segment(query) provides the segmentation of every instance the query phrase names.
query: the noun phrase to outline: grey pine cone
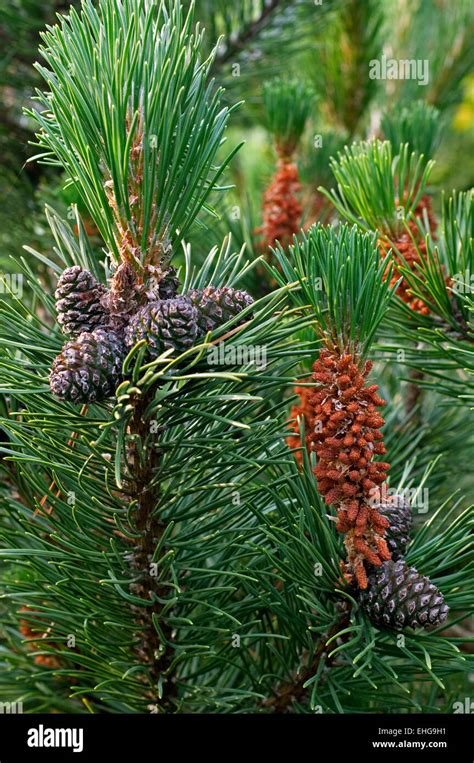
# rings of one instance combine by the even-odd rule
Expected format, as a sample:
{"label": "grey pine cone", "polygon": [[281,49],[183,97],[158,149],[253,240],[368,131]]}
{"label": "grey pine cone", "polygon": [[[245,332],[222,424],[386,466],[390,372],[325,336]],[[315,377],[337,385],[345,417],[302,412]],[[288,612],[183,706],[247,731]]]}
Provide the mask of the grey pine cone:
{"label": "grey pine cone", "polygon": [[384,503],[377,507],[378,512],[389,521],[391,525],[386,529],[385,538],[394,561],[405,556],[410,537],[413,521],[411,508],[407,501],[403,495],[394,495]]}
{"label": "grey pine cone", "polygon": [[195,344],[199,336],[198,325],[198,312],[187,297],[180,296],[173,299],[153,302],[140,309],[136,315],[132,318],[125,332],[125,342],[128,349],[142,339],[146,339],[149,352],[152,357],[157,357],[165,350],[170,348],[179,353],[184,351]]}
{"label": "grey pine cone", "polygon": [[419,573],[415,567],[408,566],[402,558],[396,561],[389,560],[371,573],[368,580],[368,587],[360,593],[361,605],[371,621],[382,628],[400,630],[406,627],[430,630],[440,625],[446,620],[449,609],[442,594],[429,578]]}
{"label": "grey pine cone", "polygon": [[106,291],[105,287],[97,281],[91,273],[79,266],[75,265],[63,271],[58,281],[55,293],[58,322],[66,335],[76,336],[85,331],[91,332],[96,328],[106,325],[108,321],[108,314],[102,303],[102,299]]}
{"label": "grey pine cone", "polygon": [[50,387],[53,394],[60,399],[76,403],[86,403],[102,401],[113,394],[121,379],[121,371],[125,350],[123,342],[119,335],[112,331],[103,329],[97,329],[92,332],[84,332],[74,339],[66,343],[62,350],[53,362],[50,374]]}

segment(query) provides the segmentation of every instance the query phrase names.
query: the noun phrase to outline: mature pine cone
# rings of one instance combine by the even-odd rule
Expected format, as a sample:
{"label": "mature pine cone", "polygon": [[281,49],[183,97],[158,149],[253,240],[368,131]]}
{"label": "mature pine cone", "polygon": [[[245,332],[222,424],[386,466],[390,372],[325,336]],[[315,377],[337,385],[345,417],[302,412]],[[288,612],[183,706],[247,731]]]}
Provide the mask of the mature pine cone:
{"label": "mature pine cone", "polygon": [[64,333],[71,336],[76,336],[85,331],[89,332],[100,326],[104,326],[108,320],[108,315],[100,300],[106,292],[105,287],[97,281],[91,273],[78,265],[65,269],[59,278],[55,293],[58,321]]}
{"label": "mature pine cone", "polygon": [[131,347],[143,338],[147,340],[149,352],[152,357],[157,357],[166,349],[172,348],[178,352],[182,352],[194,345],[199,335],[198,324],[198,310],[187,297],[181,296],[173,299],[153,302],[140,309],[136,315],[132,318],[125,332],[125,342],[127,347]]}
{"label": "mature pine cone", "polygon": [[380,514],[388,520],[390,524],[385,533],[385,538],[394,561],[404,556],[409,542],[412,525],[412,511],[407,501],[403,495],[395,495],[377,507]]}
{"label": "mature pine cone", "polygon": [[446,620],[449,609],[440,591],[427,577],[422,575],[413,567],[409,567],[402,558],[397,561],[387,561],[379,568],[374,570],[369,576],[367,589],[361,592],[360,599],[363,608],[372,622],[378,626],[390,629],[400,630],[406,627],[431,629],[440,625]]}
{"label": "mature pine cone", "polygon": [[199,313],[198,323],[200,331],[204,334],[215,329],[219,326],[224,324],[239,313],[245,308],[253,303],[253,299],[247,292],[229,287],[216,288],[209,286],[202,290],[193,290],[186,295],[198,309]]}
{"label": "mature pine cone", "polygon": [[62,399],[77,403],[97,402],[103,400],[112,395],[121,379],[121,368],[125,352],[123,342],[117,333],[110,330],[97,329],[92,332],[83,332],[75,339],[66,343],[61,352],[54,360],[50,374],[50,387],[53,394]]}

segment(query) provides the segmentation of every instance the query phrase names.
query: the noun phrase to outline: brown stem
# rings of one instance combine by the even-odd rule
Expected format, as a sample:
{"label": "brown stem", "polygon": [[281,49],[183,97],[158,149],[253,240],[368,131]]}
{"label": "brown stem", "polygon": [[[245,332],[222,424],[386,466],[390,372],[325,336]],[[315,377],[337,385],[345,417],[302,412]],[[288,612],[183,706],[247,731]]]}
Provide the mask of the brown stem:
{"label": "brown stem", "polygon": [[269,4],[264,6],[259,17],[241,31],[241,33],[233,40],[228,42],[225,49],[215,57],[213,68],[216,69],[225,64],[241,51],[245,46],[249,42],[260,33],[269,21],[272,15],[281,5],[281,0],[272,0]]}
{"label": "brown stem", "polygon": [[145,666],[147,689],[145,695],[152,703],[157,701],[157,681],[162,676],[162,691],[159,709],[164,710],[172,707],[172,699],[176,693],[176,686],[166,674],[173,656],[161,640],[153,622],[153,615],[159,619],[164,639],[168,643],[171,639],[171,630],[161,621],[162,605],[160,601],[167,598],[168,590],[152,572],[151,565],[156,547],[166,526],[156,512],[159,493],[153,482],[159,462],[159,451],[150,440],[150,423],[145,416],[145,410],[150,401],[146,396],[136,402],[129,429],[130,434],[136,437],[142,449],[134,443],[128,453],[128,464],[132,475],[127,487],[127,492],[131,500],[136,502],[133,511],[133,532],[140,535],[129,558],[136,577],[130,588],[132,594],[148,602],[154,598],[154,603],[150,606],[132,605],[136,618],[138,643],[136,647],[136,654],[140,662]]}
{"label": "brown stem", "polygon": [[[411,369],[409,373],[410,381],[407,385],[406,389],[405,408],[406,414],[411,414],[420,403],[422,395],[423,389],[417,382],[424,380],[424,372],[415,369]],[[416,417],[418,421],[422,421],[418,411]]]}
{"label": "brown stem", "polygon": [[294,676],[293,680],[275,687],[274,696],[263,701],[262,708],[268,708],[277,713],[285,713],[289,710],[294,701],[302,700],[306,691],[305,684],[316,672],[323,657],[325,657],[331,645],[328,643],[337,633],[348,625],[350,618],[350,609],[348,604],[344,603],[344,608],[342,614],[334,624],[321,639],[317,646],[309,665],[303,668]]}

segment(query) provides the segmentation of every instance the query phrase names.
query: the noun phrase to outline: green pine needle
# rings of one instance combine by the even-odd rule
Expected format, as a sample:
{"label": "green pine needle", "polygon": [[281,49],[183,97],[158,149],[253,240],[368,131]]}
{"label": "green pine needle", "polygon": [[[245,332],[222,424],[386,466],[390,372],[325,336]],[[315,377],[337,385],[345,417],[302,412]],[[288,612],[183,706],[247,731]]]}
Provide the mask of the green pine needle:
{"label": "green pine needle", "polygon": [[298,305],[310,305],[318,332],[323,338],[342,349],[357,349],[362,356],[367,353],[379,325],[387,310],[396,285],[389,287],[390,271],[388,259],[381,256],[377,247],[377,234],[363,234],[354,226],[343,225],[336,229],[330,226],[315,225],[299,239],[295,238],[287,253],[279,246],[276,253],[281,272],[276,268],[272,268],[274,276],[279,283],[299,283],[300,289],[290,293]]}
{"label": "green pine needle", "polygon": [[44,33],[41,51],[46,65],[36,64],[49,89],[36,94],[42,109],[28,112],[40,127],[37,138],[43,162],[61,165],[74,185],[113,257],[128,256],[137,268],[145,263],[157,264],[170,258],[177,244],[187,235],[197,216],[218,184],[224,169],[234,152],[219,162],[216,157],[224,138],[227,121],[232,109],[222,106],[222,91],[207,81],[215,50],[204,62],[200,60],[203,31],[193,32],[193,2],[186,16],[178,3],[157,3],[152,0],[125,0],[118,13],[116,0],[84,0],[80,14],[73,8],[58,24]]}
{"label": "green pine needle", "polygon": [[304,130],[308,118],[314,108],[315,102],[315,96],[310,87],[302,81],[277,79],[264,83],[263,90],[264,123],[269,132],[274,136],[278,150],[284,155],[291,156],[295,150]]}
{"label": "green pine needle", "polygon": [[409,105],[401,105],[383,114],[381,122],[381,128],[385,139],[390,141],[393,147],[408,143],[410,150],[424,157],[426,162],[433,157],[440,142],[441,134],[440,113],[438,109],[423,101],[419,101]]}
{"label": "green pine needle", "polygon": [[404,228],[405,221],[410,220],[425,189],[433,165],[432,161],[426,162],[423,157],[409,151],[408,143],[399,146],[398,153],[394,156],[392,144],[388,141],[372,140],[374,141],[354,143],[338,154],[338,159],[332,158],[331,165],[338,187],[330,192],[323,188],[318,189],[331,200],[342,218],[368,231],[376,230],[388,236],[390,240],[396,240]]}

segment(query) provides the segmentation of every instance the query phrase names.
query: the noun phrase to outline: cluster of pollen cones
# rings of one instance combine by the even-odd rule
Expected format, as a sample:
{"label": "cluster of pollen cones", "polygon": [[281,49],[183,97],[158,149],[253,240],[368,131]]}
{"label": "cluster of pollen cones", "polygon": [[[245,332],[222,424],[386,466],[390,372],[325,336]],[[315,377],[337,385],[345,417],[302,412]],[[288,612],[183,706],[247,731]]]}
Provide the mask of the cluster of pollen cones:
{"label": "cluster of pollen cones", "polygon": [[297,165],[290,157],[280,154],[275,174],[264,195],[263,206],[263,224],[259,232],[263,235],[263,239],[266,246],[273,246],[277,240],[283,244],[290,242],[294,234],[299,233],[302,213],[302,208],[298,198],[300,187]]}
{"label": "cluster of pollen cones", "polygon": [[[380,237],[378,242],[381,251],[384,256],[390,248],[395,247],[393,254],[395,262],[395,266],[392,270],[390,281],[391,287],[400,279],[401,274],[397,267],[397,263],[406,265],[412,272],[416,273],[422,258],[426,257],[426,244],[415,221],[411,220],[408,224],[411,235],[406,231],[402,234],[398,240],[392,242],[385,238]],[[396,293],[413,311],[422,315],[426,315],[430,312],[429,308],[422,299],[414,296],[406,279],[403,276]],[[430,197],[425,194],[421,198],[414,212],[414,217],[422,220],[426,219],[429,230],[433,232],[436,228],[436,221],[432,209]]]}
{"label": "cluster of pollen cones", "polygon": [[[299,420],[303,419],[305,424],[305,444],[308,451],[317,453],[317,464],[314,470],[319,490],[327,504],[333,506],[337,513],[337,529],[345,535],[347,558],[343,571],[345,579],[350,582],[354,579],[362,590],[368,586],[366,564],[379,567],[391,557],[384,535],[390,522],[376,509],[383,501],[384,485],[389,464],[373,459],[386,453],[380,428],[385,423],[377,409],[386,403],[377,394],[378,385],[366,385],[366,379],[372,367],[370,360],[362,363],[356,354],[331,348],[322,350],[312,369],[313,387],[299,387],[300,404],[293,407],[291,414],[292,426],[295,433],[287,439],[291,448],[300,447]],[[301,464],[301,451],[295,454]]]}

